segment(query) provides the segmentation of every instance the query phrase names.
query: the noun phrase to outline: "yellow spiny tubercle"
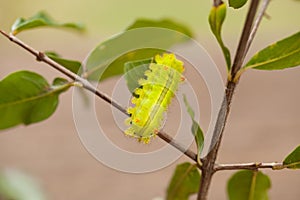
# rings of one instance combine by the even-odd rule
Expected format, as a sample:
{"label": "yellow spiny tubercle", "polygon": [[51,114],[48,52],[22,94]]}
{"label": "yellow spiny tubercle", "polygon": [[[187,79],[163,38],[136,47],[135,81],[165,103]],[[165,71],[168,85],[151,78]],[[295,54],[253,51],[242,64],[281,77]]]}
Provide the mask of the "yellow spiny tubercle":
{"label": "yellow spiny tubercle", "polygon": [[182,76],[184,69],[182,61],[178,60],[174,54],[163,54],[162,56],[156,55],[154,60],[155,62],[150,64],[148,69],[145,73],[146,78],[139,80],[140,87],[135,90],[136,97],[132,97],[131,103],[135,105],[134,107],[129,107],[127,111],[130,115],[130,118],[125,121],[131,126],[124,133],[129,136],[136,137],[140,141],[144,143],[148,143],[152,137],[156,135],[161,127],[162,121],[163,121],[164,113],[167,109],[174,95],[178,88],[179,83],[185,79]]}

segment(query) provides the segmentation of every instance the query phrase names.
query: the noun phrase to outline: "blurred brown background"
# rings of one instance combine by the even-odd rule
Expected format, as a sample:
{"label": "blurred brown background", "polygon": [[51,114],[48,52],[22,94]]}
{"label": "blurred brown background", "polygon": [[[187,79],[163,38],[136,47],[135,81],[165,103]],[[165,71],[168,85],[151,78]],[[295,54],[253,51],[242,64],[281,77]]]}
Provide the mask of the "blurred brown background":
{"label": "blurred brown background", "polygon": [[[190,159],[183,157],[175,163],[157,172],[137,175],[122,173],[108,168],[97,161],[88,153],[82,145],[77,135],[72,116],[72,90],[61,96],[59,106],[55,114],[46,121],[26,127],[21,126],[0,132],[0,168],[16,168],[24,171],[39,180],[48,198],[57,200],[76,199],[151,199],[163,195],[176,164]],[[100,42],[123,29],[137,17],[147,17],[151,18],[172,17],[190,26],[197,34],[197,39],[207,50],[220,68],[221,73],[225,78],[225,67],[221,53],[209,30],[207,18],[211,2],[189,1],[140,1],[136,0],[122,1],[115,0],[105,1],[88,0],[84,1],[39,1],[35,0],[21,1],[15,0],[7,1],[1,0],[0,13],[0,28],[9,31],[9,27],[17,17],[28,17],[40,10],[45,10],[60,21],[80,21],[87,25],[87,33],[83,35],[51,29],[31,31],[20,34],[20,38],[38,50],[54,50],[66,57],[81,60]],[[300,143],[300,94],[299,90],[300,80],[300,68],[271,72],[257,71],[249,71],[243,76],[234,98],[232,109],[218,158],[219,163],[253,162],[251,161],[264,162],[280,161]],[[282,1],[272,1],[268,10],[271,20],[264,20],[250,51],[250,55],[269,44],[279,39],[299,31],[299,2],[288,0]],[[46,65],[35,61],[33,57],[4,38],[0,37],[0,79],[14,71],[24,69],[38,72],[44,75],[50,81],[60,74]],[[280,171],[264,170],[272,179],[271,199],[299,200],[300,196],[299,186],[300,182],[300,171],[284,170]],[[230,8],[224,27],[223,38],[231,49],[235,49],[242,25],[241,20],[245,14],[245,9],[235,12]],[[208,199],[227,199],[226,192],[226,181],[233,172],[228,171],[217,173],[213,180]],[[109,91],[110,82],[103,82],[103,88]],[[106,108],[106,104],[98,99],[97,106]],[[208,122],[209,116],[201,116],[202,120]],[[129,142],[125,146],[133,143]]]}

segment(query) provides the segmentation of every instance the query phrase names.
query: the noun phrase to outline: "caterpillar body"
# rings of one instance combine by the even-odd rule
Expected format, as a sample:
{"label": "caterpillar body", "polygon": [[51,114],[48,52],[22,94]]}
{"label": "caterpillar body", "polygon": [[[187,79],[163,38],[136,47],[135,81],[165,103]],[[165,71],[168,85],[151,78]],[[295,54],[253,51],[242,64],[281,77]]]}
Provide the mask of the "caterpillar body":
{"label": "caterpillar body", "polygon": [[174,54],[163,54],[162,56],[156,55],[154,59],[154,62],[149,65],[149,69],[145,71],[145,78],[139,80],[140,87],[134,90],[134,95],[130,102],[136,106],[127,108],[127,111],[130,116],[125,122],[130,126],[125,132],[126,135],[136,137],[140,141],[144,143],[148,143],[152,137],[156,135],[161,127],[164,116],[164,114],[176,92],[180,83],[184,80],[182,74],[184,70],[183,62],[177,59]]}

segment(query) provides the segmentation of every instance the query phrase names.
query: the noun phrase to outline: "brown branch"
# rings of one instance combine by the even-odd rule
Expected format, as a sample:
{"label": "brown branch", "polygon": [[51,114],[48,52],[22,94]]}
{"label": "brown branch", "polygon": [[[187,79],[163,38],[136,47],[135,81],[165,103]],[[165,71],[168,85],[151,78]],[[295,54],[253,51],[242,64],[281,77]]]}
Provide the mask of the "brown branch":
{"label": "brown branch", "polygon": [[[231,80],[227,80],[226,89],[221,109],[219,111],[217,123],[215,127],[211,144],[215,144],[214,145],[211,150],[208,154],[202,161],[202,173],[201,182],[199,190],[197,200],[206,200],[212,177],[215,171],[214,167],[220,145],[221,143],[222,137],[228,116],[230,111],[230,107],[232,100],[233,95],[237,84],[239,80],[239,77],[234,83],[233,81],[237,72],[242,66],[244,59],[247,44],[252,44],[248,42],[250,33],[257,10],[258,5],[260,0],[252,0],[248,11],[246,19],[238,46],[234,61],[231,70]],[[216,141],[216,143],[212,142]]]}
{"label": "brown branch", "polygon": [[[245,53],[243,57],[243,59],[244,59],[249,49],[251,44],[253,41],[255,35],[261,22],[263,17],[266,16],[266,10],[270,2],[270,0],[264,0],[260,11],[255,21],[252,29],[250,33],[248,42],[246,46]],[[234,77],[233,82],[237,82],[237,78],[238,80],[240,76],[247,68],[241,68],[241,69],[237,71],[235,78]]]}
{"label": "brown branch", "polygon": [[255,35],[261,22],[263,17],[264,17],[266,13],[265,12],[270,2],[270,0],[263,0],[263,3],[257,17],[255,21],[252,29],[250,33],[248,42],[247,43],[244,57],[245,57],[249,49],[251,44],[253,41]]}
{"label": "brown branch", "polygon": [[[258,3],[259,5],[259,0],[252,0],[248,12],[246,20],[244,25],[243,30],[239,43],[235,57],[232,67],[231,72],[231,73],[233,80],[235,76],[237,71],[241,68],[245,58],[247,51],[247,47],[249,48],[253,40],[249,41],[251,32],[253,26],[253,22],[257,11]],[[255,33],[254,33],[252,37],[254,37]]]}
{"label": "brown branch", "polygon": [[285,168],[287,167],[282,164],[284,163],[271,162],[273,163],[259,163],[261,162],[255,163],[255,162],[253,163],[249,163],[231,164],[217,164],[216,163],[214,171],[229,170],[242,170],[240,169],[253,170],[264,169],[268,168],[274,170],[280,170]]}
{"label": "brown branch", "polygon": [[[97,96],[113,106],[123,113],[129,116],[125,108],[124,108],[106,94],[100,91],[95,87],[88,81],[80,76],[70,71],[54,61],[47,56],[43,53],[39,51],[36,50],[23,42],[13,35],[12,34],[8,34],[2,30],[0,30],[0,33],[10,40],[11,41],[29,52],[36,57],[37,60],[45,63],[49,65],[55,69],[59,71],[73,80],[74,80],[80,83],[82,87],[93,93]],[[179,143],[166,133],[160,131],[157,135],[162,139],[171,145],[175,148],[183,153],[197,163],[197,154],[196,154],[190,150],[185,148]]]}
{"label": "brown branch", "polygon": [[112,100],[109,96],[102,92],[98,91],[96,87],[95,87],[85,79],[74,73],[65,68],[51,59],[42,52],[36,50],[31,47],[23,42],[13,35],[12,34],[8,34],[1,30],[0,29],[0,33],[9,39],[9,40],[18,45],[32,54],[36,57],[37,61],[40,61],[45,63],[51,66],[73,80],[80,82],[84,88],[94,93],[105,101],[111,104],[119,110],[127,115],[127,111],[120,105],[116,102]]}
{"label": "brown branch", "polygon": [[[184,150],[186,149],[182,147],[184,146],[182,146],[170,136],[167,134],[161,131],[160,133],[159,131],[157,135],[162,139],[176,148],[180,151],[184,153],[187,156],[193,160],[198,164],[200,163],[197,163],[197,154],[196,154],[192,151],[190,149]],[[200,166],[197,167],[201,168]]]}

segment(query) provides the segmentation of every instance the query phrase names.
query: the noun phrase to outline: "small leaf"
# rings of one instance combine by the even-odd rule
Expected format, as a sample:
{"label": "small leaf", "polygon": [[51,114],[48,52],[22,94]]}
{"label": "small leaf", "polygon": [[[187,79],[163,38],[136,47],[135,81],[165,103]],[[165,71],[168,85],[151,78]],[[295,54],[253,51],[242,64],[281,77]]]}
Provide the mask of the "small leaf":
{"label": "small leaf", "polygon": [[58,102],[58,98],[59,94],[68,89],[72,85],[62,79],[56,79],[53,86],[50,86],[44,78],[38,74],[32,72],[26,71],[19,71],[9,75],[0,82],[0,114],[0,129],[6,129],[18,125],[22,123],[26,125],[44,120],[51,116],[56,109]]}
{"label": "small leaf", "polygon": [[83,25],[78,23],[59,23],[53,20],[49,15],[44,12],[40,12],[35,15],[27,19],[22,18],[18,18],[14,23],[11,28],[11,31],[14,36],[22,31],[29,30],[34,28],[43,27],[55,27],[68,28],[80,31],[83,31],[84,29]]}
{"label": "small leaf", "polygon": [[82,73],[81,66],[81,62],[73,60],[69,60],[67,59],[61,58],[61,56],[54,52],[45,52],[46,55],[53,60],[67,69],[73,72],[73,73],[80,74]]}
{"label": "small leaf", "polygon": [[229,0],[229,6],[234,8],[235,9],[241,8],[243,6],[247,3],[247,0]]}
{"label": "small leaf", "polygon": [[229,198],[229,200],[268,200],[268,193],[267,193],[271,186],[271,183],[269,177],[261,172],[258,171],[243,170],[236,172],[229,180],[227,186],[227,190]]}
{"label": "small leaf", "polygon": [[231,57],[229,49],[224,45],[221,35],[222,25],[225,19],[226,15],[226,6],[224,2],[216,7],[214,5],[210,12],[209,17],[209,21],[210,27],[218,42],[222,50],[227,66],[228,71],[230,70],[231,64]]}
{"label": "small leaf", "polygon": [[131,93],[133,93],[136,88],[140,87],[139,83],[138,82],[140,79],[145,77],[145,72],[149,67],[149,66],[153,59],[152,58],[148,58],[148,59],[139,60],[130,62],[126,62],[124,66],[125,78],[126,79],[128,88]]}
{"label": "small leaf", "polygon": [[287,168],[292,169],[300,169],[300,146],[298,146],[294,151],[287,156],[283,162],[283,163]]}
{"label": "small leaf", "polygon": [[175,171],[169,184],[167,191],[167,200],[188,200],[188,197],[193,194],[197,193],[200,183],[200,179],[201,177],[199,172],[198,171],[196,166],[191,164],[192,163],[183,163],[179,165],[178,164]]}
{"label": "small leaf", "polygon": [[30,177],[27,175],[16,170],[11,169],[7,169],[0,173],[0,195],[1,199],[22,200],[42,200],[46,199],[42,192],[40,187],[35,180]]}
{"label": "small leaf", "polygon": [[185,25],[181,23],[175,21],[171,19],[162,19],[158,20],[144,19],[137,19],[133,24],[126,28],[126,30],[129,30],[137,28],[149,27],[153,27],[164,28],[174,30],[182,33],[190,37],[193,37],[192,31]]}
{"label": "small leaf", "polygon": [[127,28],[127,30],[116,36],[105,41],[96,47],[88,57],[86,64],[87,71],[83,76],[90,80],[101,81],[114,76],[120,75],[124,73],[124,64],[130,61],[146,59],[148,58],[164,52],[176,44],[186,42],[189,38],[188,36],[182,35],[174,31],[169,31],[166,29],[156,29],[150,27],[159,27],[170,28],[174,30],[180,31],[191,36],[191,31],[184,27],[182,25],[170,20],[162,20],[158,21],[146,20],[138,20]]}
{"label": "small leaf", "polygon": [[246,65],[244,68],[251,68],[263,70],[276,70],[294,67],[300,65],[300,32],[297,33],[271,45],[260,51],[254,55]]}
{"label": "small leaf", "polygon": [[183,96],[185,105],[186,105],[187,111],[189,114],[193,122],[191,130],[193,135],[195,136],[195,138],[197,146],[198,152],[197,151],[198,162],[200,162],[199,160],[201,153],[203,149],[204,143],[204,137],[202,129],[201,129],[199,124],[195,121],[194,116],[194,112],[190,105],[189,104],[187,100],[185,95]]}

